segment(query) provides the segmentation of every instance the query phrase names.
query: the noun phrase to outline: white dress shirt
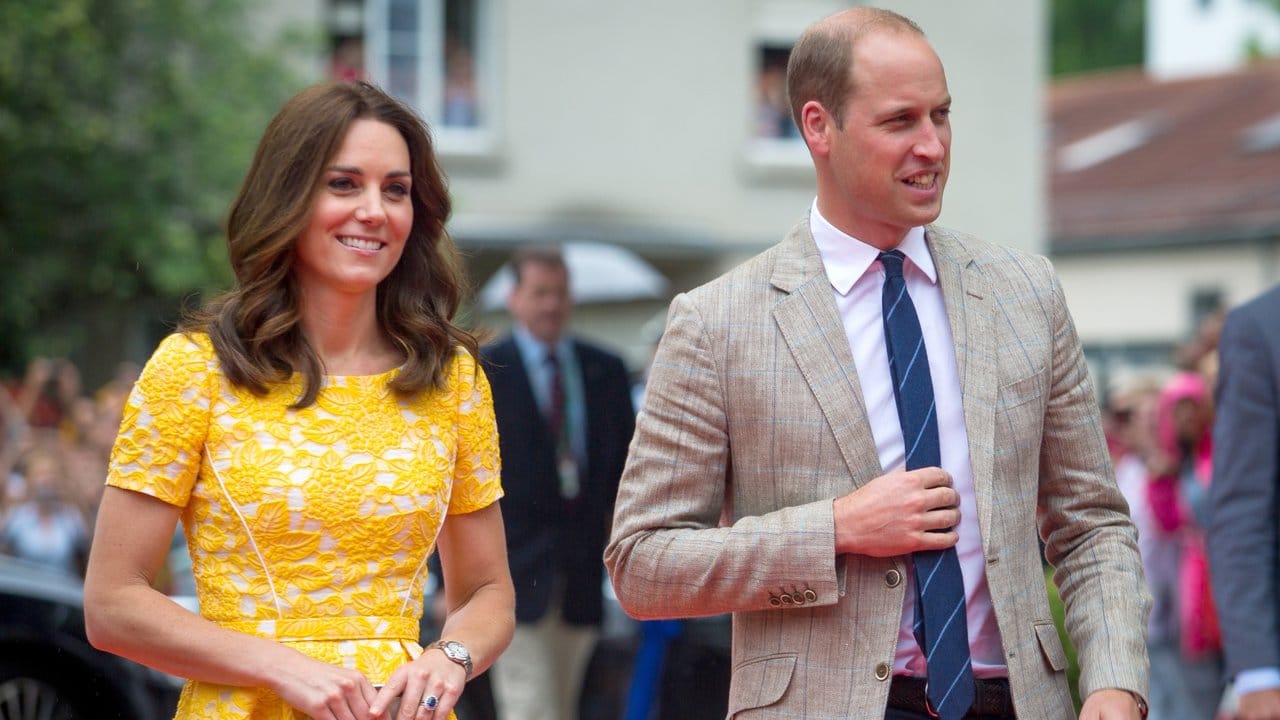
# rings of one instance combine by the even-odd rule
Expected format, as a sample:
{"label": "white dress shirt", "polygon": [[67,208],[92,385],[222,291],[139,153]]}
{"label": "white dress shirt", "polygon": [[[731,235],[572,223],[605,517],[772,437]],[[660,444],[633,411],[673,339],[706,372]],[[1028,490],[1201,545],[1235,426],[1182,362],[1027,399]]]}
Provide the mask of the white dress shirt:
{"label": "white dress shirt", "polygon": [[584,381],[571,338],[567,336],[560,337],[554,346],[549,347],[538,339],[523,325],[517,323],[512,326],[512,335],[525,366],[536,401],[541,412],[545,415],[550,404],[551,388],[551,372],[546,358],[554,352],[560,369],[562,391],[564,395],[564,422],[567,423],[572,452],[581,467],[585,467],[587,456],[587,446],[586,407]]}
{"label": "white dress shirt", "polygon": [[[1007,677],[999,633],[987,583],[974,486],[955,352],[942,292],[922,226],[911,229],[897,248],[906,256],[903,277],[919,318],[928,357],[936,405],[942,468],[948,472],[960,497],[959,541],[956,547],[964,579],[969,643],[975,677]],[[891,380],[883,328],[882,299],[884,268],[878,260],[879,250],[835,228],[820,214],[815,200],[810,216],[811,231],[821,256],[851,348],[880,462],[885,471],[905,467],[905,448]],[[908,557],[907,588],[894,665],[894,674],[925,677],[926,662],[912,631],[916,591]]]}

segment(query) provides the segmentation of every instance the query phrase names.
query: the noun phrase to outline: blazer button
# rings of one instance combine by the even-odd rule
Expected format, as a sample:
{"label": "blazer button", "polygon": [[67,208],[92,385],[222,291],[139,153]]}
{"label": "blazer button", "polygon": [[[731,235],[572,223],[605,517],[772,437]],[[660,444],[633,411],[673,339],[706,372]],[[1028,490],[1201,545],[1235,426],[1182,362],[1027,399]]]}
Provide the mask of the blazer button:
{"label": "blazer button", "polygon": [[795,604],[799,605],[805,603],[806,599],[805,595],[799,591],[797,591],[792,594],[792,598]]}
{"label": "blazer button", "polygon": [[887,571],[885,575],[885,580],[887,587],[894,588],[901,584],[902,580],[902,574],[895,568]]}
{"label": "blazer button", "polygon": [[789,594],[783,593],[781,596],[781,602],[785,605],[789,605],[794,603],[793,597]]}
{"label": "blazer button", "polygon": [[775,607],[779,607],[782,603],[781,599],[777,596],[771,595],[769,601],[771,606]]}
{"label": "blazer button", "polygon": [[811,589],[806,589],[804,592],[804,597],[806,601],[811,603],[816,602],[817,598],[816,592]]}
{"label": "blazer button", "polygon": [[889,664],[885,662],[881,662],[876,665],[874,670],[876,679],[880,681],[888,680],[891,672],[891,668]]}

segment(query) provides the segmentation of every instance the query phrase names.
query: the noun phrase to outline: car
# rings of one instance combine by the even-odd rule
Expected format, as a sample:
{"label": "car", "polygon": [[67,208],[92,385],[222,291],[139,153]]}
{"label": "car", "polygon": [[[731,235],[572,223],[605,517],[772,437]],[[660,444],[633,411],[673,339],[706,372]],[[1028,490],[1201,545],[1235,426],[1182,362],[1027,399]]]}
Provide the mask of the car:
{"label": "car", "polygon": [[173,717],[182,681],[115,655],[94,649],[86,638],[83,604],[83,585],[79,578],[0,554],[0,720],[118,718],[122,720],[159,720]]}

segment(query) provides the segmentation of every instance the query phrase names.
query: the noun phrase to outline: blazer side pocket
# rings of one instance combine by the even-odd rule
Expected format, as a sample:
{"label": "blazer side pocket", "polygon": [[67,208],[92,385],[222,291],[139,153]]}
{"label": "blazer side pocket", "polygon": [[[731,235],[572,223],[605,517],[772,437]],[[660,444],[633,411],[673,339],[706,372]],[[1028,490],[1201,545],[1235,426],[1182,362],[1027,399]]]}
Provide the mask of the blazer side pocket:
{"label": "blazer side pocket", "polygon": [[1067,670],[1068,662],[1056,625],[1052,622],[1043,622],[1034,624],[1034,628],[1044,658],[1048,665],[1056,672],[1061,672]]}
{"label": "blazer side pocket", "polygon": [[747,710],[769,706],[779,701],[790,683],[797,660],[797,653],[785,653],[765,656],[749,660],[734,668],[729,695],[728,717],[733,718],[739,713]]}

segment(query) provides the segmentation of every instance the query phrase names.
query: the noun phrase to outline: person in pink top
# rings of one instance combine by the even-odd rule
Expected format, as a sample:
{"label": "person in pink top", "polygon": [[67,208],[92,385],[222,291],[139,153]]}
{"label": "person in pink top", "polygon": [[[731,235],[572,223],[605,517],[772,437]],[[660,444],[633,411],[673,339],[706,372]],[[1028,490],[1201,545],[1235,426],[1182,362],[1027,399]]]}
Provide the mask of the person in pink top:
{"label": "person in pink top", "polygon": [[1181,710],[1187,718],[1214,718],[1224,689],[1221,679],[1221,633],[1211,592],[1205,536],[1212,465],[1212,393],[1202,373],[1184,370],[1170,378],[1160,392],[1156,413],[1156,456],[1151,460],[1148,497],[1158,541],[1176,545],[1178,557],[1168,576],[1150,578],[1157,597],[1166,597],[1168,603],[1157,602],[1155,611],[1168,613],[1153,622],[1175,656],[1173,664],[1180,676]]}

